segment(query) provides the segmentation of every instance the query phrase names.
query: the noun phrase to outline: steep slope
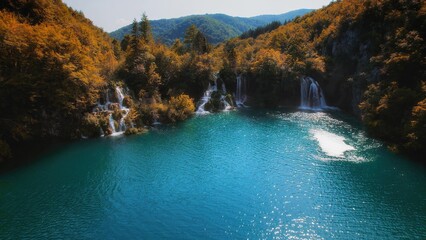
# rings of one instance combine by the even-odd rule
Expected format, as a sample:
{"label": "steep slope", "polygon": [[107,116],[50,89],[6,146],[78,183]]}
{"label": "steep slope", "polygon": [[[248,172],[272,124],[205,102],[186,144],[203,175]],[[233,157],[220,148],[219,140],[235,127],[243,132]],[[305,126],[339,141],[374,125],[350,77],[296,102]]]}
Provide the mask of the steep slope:
{"label": "steep slope", "polygon": [[[196,25],[206,36],[211,43],[216,44],[237,36],[250,29],[265,25],[273,21],[279,21],[284,22],[312,11],[309,9],[302,9],[279,15],[266,15],[249,18],[233,17],[223,14],[217,14],[195,15],[172,19],[155,20],[151,21],[154,37],[164,43],[171,44],[176,38],[183,39],[185,31],[192,24]],[[131,33],[131,25],[128,25],[109,34],[115,38],[121,40],[126,35]]]}
{"label": "steep slope", "polygon": [[100,29],[96,27],[80,13],[69,8],[59,0],[5,0],[0,2],[0,160],[11,155],[11,148],[19,143],[44,138],[67,138],[80,137],[78,130],[84,112],[88,111],[94,104],[98,97],[98,90],[104,86],[117,65],[117,52],[110,37]]}

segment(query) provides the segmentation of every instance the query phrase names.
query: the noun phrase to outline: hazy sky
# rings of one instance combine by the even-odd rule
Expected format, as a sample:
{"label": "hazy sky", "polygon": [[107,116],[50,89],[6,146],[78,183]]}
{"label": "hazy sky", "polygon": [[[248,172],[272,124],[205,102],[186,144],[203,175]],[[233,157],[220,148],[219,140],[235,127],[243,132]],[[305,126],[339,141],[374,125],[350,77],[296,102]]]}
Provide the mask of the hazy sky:
{"label": "hazy sky", "polygon": [[327,5],[332,0],[63,0],[63,2],[74,9],[83,11],[86,17],[90,18],[95,24],[108,32],[115,30],[132,22],[134,18],[139,20],[143,12],[147,14],[149,19],[153,20],[165,18],[173,18],[195,14],[216,13],[222,13],[234,16],[241,16],[246,17],[267,14],[279,14],[302,8],[308,8],[315,9]]}

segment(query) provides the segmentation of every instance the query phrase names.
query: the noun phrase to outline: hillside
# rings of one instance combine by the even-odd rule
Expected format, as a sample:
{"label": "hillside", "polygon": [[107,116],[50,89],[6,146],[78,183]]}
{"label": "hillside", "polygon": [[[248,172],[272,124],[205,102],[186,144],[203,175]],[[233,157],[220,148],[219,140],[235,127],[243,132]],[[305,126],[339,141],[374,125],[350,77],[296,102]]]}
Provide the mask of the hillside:
{"label": "hillside", "polygon": [[[166,44],[171,44],[174,40],[178,38],[182,40],[186,29],[193,24],[205,34],[210,43],[216,44],[237,36],[250,29],[265,25],[273,21],[277,21],[284,22],[293,19],[298,16],[301,16],[311,11],[310,9],[301,9],[278,15],[263,15],[249,18],[237,17],[233,17],[223,14],[217,14],[195,15],[172,19],[152,20],[151,23],[153,34],[156,39]],[[129,25],[110,33],[111,36],[117,39],[122,40],[125,35],[131,33],[131,25]]]}
{"label": "hillside", "polygon": [[298,105],[300,102],[301,76],[312,76],[319,82],[329,105],[333,105],[360,117],[370,134],[389,143],[391,149],[412,154],[425,153],[426,137],[426,43],[426,1],[392,0],[381,1],[377,0],[364,1],[352,0],[344,0],[335,2],[326,7],[308,14],[269,33],[261,35],[255,39],[249,38],[244,40],[234,39],[225,43],[223,47],[226,60],[222,75],[228,85],[235,86],[236,72],[245,76],[249,86],[249,93],[255,104],[267,106],[288,105]]}
{"label": "hillside", "polygon": [[0,2],[0,162],[3,157],[8,157],[15,146],[22,142],[35,141],[48,138],[73,138],[80,137],[78,130],[85,112],[90,111],[98,98],[98,91],[107,85],[108,80],[118,64],[117,58],[120,50],[115,48],[112,39],[104,32],[95,26],[80,13],[69,8],[59,0],[6,0]]}

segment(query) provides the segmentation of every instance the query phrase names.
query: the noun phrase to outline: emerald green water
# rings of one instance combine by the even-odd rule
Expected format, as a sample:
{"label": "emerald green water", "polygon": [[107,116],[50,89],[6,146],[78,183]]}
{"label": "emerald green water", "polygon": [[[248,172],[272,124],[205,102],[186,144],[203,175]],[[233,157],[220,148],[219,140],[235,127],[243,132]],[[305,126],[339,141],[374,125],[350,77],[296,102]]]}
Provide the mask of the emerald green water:
{"label": "emerald green water", "polygon": [[140,136],[116,137],[82,141],[62,148],[42,157],[32,165],[0,176],[0,239],[213,239],[426,239],[426,169],[390,152],[380,143],[367,137],[354,120],[340,113],[319,113],[280,111],[259,111],[245,110],[197,117],[176,126],[163,127]]}

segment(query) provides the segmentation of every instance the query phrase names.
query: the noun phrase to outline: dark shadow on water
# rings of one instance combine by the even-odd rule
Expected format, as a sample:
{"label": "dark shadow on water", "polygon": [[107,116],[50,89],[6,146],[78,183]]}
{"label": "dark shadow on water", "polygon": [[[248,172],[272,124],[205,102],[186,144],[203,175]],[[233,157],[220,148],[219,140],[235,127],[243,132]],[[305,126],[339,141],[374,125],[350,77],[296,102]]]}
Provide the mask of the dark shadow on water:
{"label": "dark shadow on water", "polygon": [[12,172],[21,168],[26,167],[38,162],[38,160],[47,154],[51,154],[67,147],[72,141],[59,140],[57,139],[53,140],[42,139],[44,140],[33,141],[27,142],[15,147],[13,159],[4,161],[0,163],[0,174]]}
{"label": "dark shadow on water", "polygon": [[62,152],[77,145],[82,144],[87,145],[102,140],[106,141],[111,140],[117,140],[126,136],[120,135],[118,136],[112,136],[96,138],[88,139],[67,140],[59,139],[44,139],[36,141],[32,141],[21,144],[15,148],[18,149],[14,153],[13,159],[0,163],[0,174],[8,174],[29,167],[33,165],[38,164],[42,161],[46,161],[53,160],[48,156],[52,156],[60,152]]}

